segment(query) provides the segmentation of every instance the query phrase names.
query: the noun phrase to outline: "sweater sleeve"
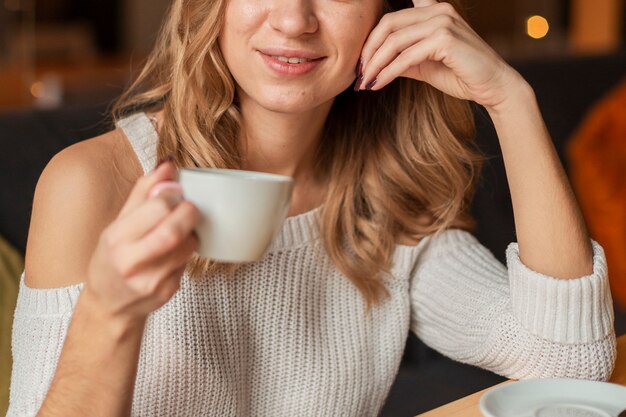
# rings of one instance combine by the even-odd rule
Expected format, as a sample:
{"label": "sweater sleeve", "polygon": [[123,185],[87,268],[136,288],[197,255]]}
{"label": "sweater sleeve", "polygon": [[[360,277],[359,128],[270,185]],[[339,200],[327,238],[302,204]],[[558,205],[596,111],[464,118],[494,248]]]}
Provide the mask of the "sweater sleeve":
{"label": "sweater sleeve", "polygon": [[11,379],[9,406],[7,417],[30,417],[36,415],[47,393],[57,365],[74,308],[84,284],[55,289],[35,289],[25,286],[23,274],[20,280],[19,290],[13,324],[12,345],[13,364]]}
{"label": "sweater sleeve", "polygon": [[510,244],[506,252],[508,270],[483,246],[469,233],[458,230],[447,230],[425,242],[413,270],[410,291],[412,309],[411,328],[424,343],[452,359],[483,368],[513,379],[555,377],[597,380],[608,380],[615,364],[616,350],[612,304],[605,257],[600,245],[593,240],[593,271],[591,275],[569,280],[556,279],[531,270],[520,261],[517,243]]}

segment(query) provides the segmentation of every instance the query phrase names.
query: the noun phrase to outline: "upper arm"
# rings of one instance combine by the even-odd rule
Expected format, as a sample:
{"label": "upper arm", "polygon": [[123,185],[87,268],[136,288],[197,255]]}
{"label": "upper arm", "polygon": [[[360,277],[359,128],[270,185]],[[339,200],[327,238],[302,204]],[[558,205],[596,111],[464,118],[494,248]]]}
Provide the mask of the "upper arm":
{"label": "upper arm", "polygon": [[36,188],[26,251],[25,282],[27,286],[34,288],[51,288],[64,287],[85,281],[89,262],[102,231],[115,217],[124,200],[124,193],[115,177],[112,148],[107,144],[113,139],[113,133],[104,136],[76,144],[62,151],[51,160],[41,175]]}

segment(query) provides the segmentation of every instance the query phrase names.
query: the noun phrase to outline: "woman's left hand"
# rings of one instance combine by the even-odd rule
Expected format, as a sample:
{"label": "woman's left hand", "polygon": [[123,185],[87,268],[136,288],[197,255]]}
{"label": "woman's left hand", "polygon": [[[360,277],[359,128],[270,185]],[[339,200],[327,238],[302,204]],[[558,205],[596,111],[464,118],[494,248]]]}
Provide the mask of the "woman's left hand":
{"label": "woman's left hand", "polygon": [[380,90],[397,77],[406,77],[425,82],[447,94],[457,98],[471,100],[484,106],[489,110],[498,108],[526,81],[477,35],[458,13],[451,4],[434,0],[413,0],[414,7],[386,14],[372,31],[364,45],[362,52],[362,79],[357,80],[357,88],[362,89]]}

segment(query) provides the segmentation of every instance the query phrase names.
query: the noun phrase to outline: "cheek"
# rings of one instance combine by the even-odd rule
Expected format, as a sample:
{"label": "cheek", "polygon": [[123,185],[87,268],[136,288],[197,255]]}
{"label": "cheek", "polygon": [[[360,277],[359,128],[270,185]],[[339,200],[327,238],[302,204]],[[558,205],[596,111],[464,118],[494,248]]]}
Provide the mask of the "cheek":
{"label": "cheek", "polygon": [[251,2],[247,0],[232,0],[227,3],[224,17],[223,26],[219,38],[219,42],[223,52],[230,52],[230,49],[241,50],[240,44],[245,43],[252,33],[262,24],[264,11],[263,5],[256,2]]}
{"label": "cheek", "polygon": [[328,22],[326,27],[330,29],[328,39],[332,39],[332,42],[335,46],[340,66],[347,76],[353,79],[356,74],[356,67],[363,47],[368,37],[378,20],[378,15],[375,10],[355,10],[340,17],[336,16]]}
{"label": "cheek", "polygon": [[351,8],[346,10],[340,14],[330,15],[326,16],[326,26],[329,31],[329,38],[333,40],[339,49],[339,52],[345,55],[359,55],[363,45],[379,18],[379,14],[377,10],[373,8],[367,10]]}
{"label": "cheek", "polygon": [[229,3],[228,10],[229,8],[231,17],[228,23],[234,27],[238,27],[240,31],[247,32],[261,25],[267,12],[265,11],[266,6],[261,2],[239,1],[233,1]]}

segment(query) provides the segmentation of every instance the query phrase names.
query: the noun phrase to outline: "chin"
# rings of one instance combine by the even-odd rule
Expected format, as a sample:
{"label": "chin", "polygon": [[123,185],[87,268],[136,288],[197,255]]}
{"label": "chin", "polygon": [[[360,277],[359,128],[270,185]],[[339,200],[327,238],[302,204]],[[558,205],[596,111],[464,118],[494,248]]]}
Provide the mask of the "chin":
{"label": "chin", "polygon": [[334,97],[325,98],[321,96],[314,95],[311,91],[306,90],[302,90],[298,92],[291,91],[284,93],[274,88],[270,91],[265,91],[266,94],[261,94],[256,97],[252,96],[253,100],[257,102],[262,107],[270,111],[281,113],[302,113],[314,109]]}

